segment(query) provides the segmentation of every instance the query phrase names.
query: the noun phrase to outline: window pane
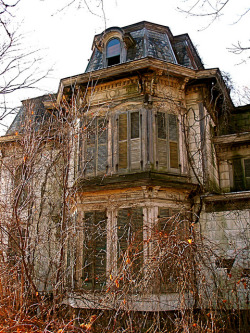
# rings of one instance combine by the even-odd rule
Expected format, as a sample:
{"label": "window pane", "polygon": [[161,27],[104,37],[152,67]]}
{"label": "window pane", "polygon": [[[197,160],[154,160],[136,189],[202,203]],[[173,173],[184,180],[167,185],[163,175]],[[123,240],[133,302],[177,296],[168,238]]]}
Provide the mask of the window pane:
{"label": "window pane", "polygon": [[157,124],[158,134],[158,138],[162,139],[166,139],[166,125],[165,114],[161,112],[158,112],[157,115]]}
{"label": "window pane", "polygon": [[92,121],[91,124],[88,125],[87,130],[87,144],[89,145],[93,145],[95,144],[96,134],[95,136],[96,130],[96,122],[94,121]]}
{"label": "window pane", "polygon": [[244,162],[245,173],[245,177],[250,177],[250,159],[245,159]]}
{"label": "window pane", "polygon": [[233,159],[233,164],[234,182],[234,190],[241,191],[245,189],[244,180],[244,176],[243,169],[241,161],[241,159],[235,159],[234,161]]}
{"label": "window pane", "polygon": [[117,39],[113,39],[109,41],[107,45],[107,58],[113,57],[119,55],[120,55],[120,41]]}
{"label": "window pane", "polygon": [[107,133],[108,135],[107,128],[107,123],[106,119],[102,118],[100,119],[98,119],[98,142],[99,144],[103,144],[107,142]]}
{"label": "window pane", "polygon": [[131,139],[138,138],[139,138],[139,112],[132,112],[131,115]]}
{"label": "window pane", "polygon": [[86,153],[85,168],[87,174],[89,173],[93,173],[95,169],[95,146],[89,146],[91,147],[87,147]]}
{"label": "window pane", "polygon": [[249,190],[250,188],[250,159],[245,159],[244,162],[245,173],[246,189]]}
{"label": "window pane", "polygon": [[177,124],[177,116],[172,114],[169,114],[169,140],[172,141],[178,141],[178,137]]}

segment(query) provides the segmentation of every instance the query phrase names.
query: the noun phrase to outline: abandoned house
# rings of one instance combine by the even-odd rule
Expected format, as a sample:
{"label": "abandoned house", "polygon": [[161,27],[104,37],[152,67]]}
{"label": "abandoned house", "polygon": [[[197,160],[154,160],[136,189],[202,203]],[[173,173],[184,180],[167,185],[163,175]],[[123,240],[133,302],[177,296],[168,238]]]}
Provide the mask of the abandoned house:
{"label": "abandoned house", "polygon": [[61,79],[57,94],[42,96],[24,101],[16,117],[5,136],[0,138],[1,206],[1,220],[8,232],[1,231],[4,257],[14,263],[22,252],[22,263],[30,267],[30,277],[40,294],[64,289],[64,302],[75,308],[108,309],[128,309],[136,311],[174,311],[183,307],[216,307],[220,304],[227,308],[247,309],[249,301],[250,143],[250,105],[235,107],[219,68],[205,69],[199,55],[188,34],[174,36],[168,27],[143,21],[123,28],[113,27],[94,37],[91,56],[85,73]]}

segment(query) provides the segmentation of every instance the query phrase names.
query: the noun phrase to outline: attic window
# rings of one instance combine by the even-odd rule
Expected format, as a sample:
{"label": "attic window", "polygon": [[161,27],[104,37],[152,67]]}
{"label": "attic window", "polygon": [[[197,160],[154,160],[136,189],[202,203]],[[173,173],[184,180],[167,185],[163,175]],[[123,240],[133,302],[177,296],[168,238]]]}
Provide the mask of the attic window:
{"label": "attic window", "polygon": [[120,58],[121,48],[120,40],[116,38],[112,38],[107,44],[106,56],[107,62],[107,66],[110,66],[121,63],[120,62]]}

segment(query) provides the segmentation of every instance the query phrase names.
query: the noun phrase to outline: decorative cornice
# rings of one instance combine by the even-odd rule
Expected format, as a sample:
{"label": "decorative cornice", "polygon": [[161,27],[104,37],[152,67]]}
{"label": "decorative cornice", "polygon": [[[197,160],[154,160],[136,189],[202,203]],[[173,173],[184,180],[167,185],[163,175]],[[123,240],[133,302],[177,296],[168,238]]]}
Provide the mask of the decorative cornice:
{"label": "decorative cornice", "polygon": [[187,77],[194,80],[199,80],[206,79],[214,77],[219,78],[221,74],[217,68],[212,69],[200,70],[195,70],[179,65],[170,63],[150,57],[145,58],[134,61],[119,64],[106,68],[91,72],[85,73],[62,79],[61,79],[58,92],[57,100],[58,104],[62,98],[63,90],[65,87],[77,84],[85,84],[92,80],[95,81],[106,79],[114,80],[116,76],[117,77],[121,75],[130,75],[131,73],[135,73],[141,70],[162,70],[164,74],[175,76],[182,78],[186,78]]}

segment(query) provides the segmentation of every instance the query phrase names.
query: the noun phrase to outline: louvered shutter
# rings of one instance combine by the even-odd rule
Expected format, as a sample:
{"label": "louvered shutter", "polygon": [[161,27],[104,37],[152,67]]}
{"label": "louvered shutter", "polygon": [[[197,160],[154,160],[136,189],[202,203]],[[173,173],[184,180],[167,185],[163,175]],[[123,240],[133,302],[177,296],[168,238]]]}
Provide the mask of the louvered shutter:
{"label": "louvered shutter", "polygon": [[158,166],[161,167],[167,168],[167,143],[166,141],[167,137],[166,114],[162,112],[158,112],[157,115],[157,156]]}
{"label": "louvered shutter", "polygon": [[96,120],[94,120],[88,125],[87,130],[86,149],[85,166],[85,170],[86,174],[93,174],[95,171],[95,166],[96,146]]}
{"label": "louvered shutter", "polygon": [[74,288],[75,270],[74,271],[75,265],[75,248],[73,239],[69,235],[67,242],[66,262],[66,267],[67,269],[66,274],[66,278],[67,286],[70,288]]}
{"label": "louvered shutter", "polygon": [[98,134],[98,141],[97,143],[98,145],[97,150],[98,148],[97,165],[97,171],[100,172],[105,172],[107,168],[108,162],[108,135],[107,122],[105,118],[101,118],[99,119],[98,120],[98,128],[97,126]]}
{"label": "louvered shutter", "polygon": [[123,113],[119,115],[119,132],[118,136],[119,140],[119,158],[118,163],[119,169],[126,169],[128,165],[128,136],[127,138],[128,133],[127,126],[128,128],[127,113]]}
{"label": "louvered shutter", "polygon": [[78,155],[78,172],[81,172],[83,169],[83,160],[84,156],[83,151],[83,121],[81,120],[79,125],[80,131],[78,147],[79,154]]}
{"label": "louvered shutter", "polygon": [[131,274],[135,274],[139,272],[142,267],[143,261],[143,219],[142,208],[138,207],[139,208],[126,208],[118,210],[117,222],[118,252],[117,254],[118,258],[118,269],[121,270],[127,264],[129,264]]}
{"label": "louvered shutter", "polygon": [[244,162],[245,176],[246,190],[249,190],[250,188],[250,159],[245,159]]}
{"label": "louvered shutter", "polygon": [[245,189],[244,178],[244,174],[241,159],[236,159],[234,160],[233,161],[233,166],[234,184],[234,190],[239,191],[241,191]]}
{"label": "louvered shutter", "polygon": [[177,282],[179,274],[179,270],[178,265],[176,265],[175,259],[177,258],[174,254],[174,248],[170,248],[172,243],[169,237],[178,237],[180,233],[179,226],[179,221],[177,217],[177,212],[167,208],[159,208],[158,223],[159,232],[158,234],[159,248],[164,250],[164,261],[160,260],[159,272],[157,279],[159,284],[159,288],[160,292],[175,292],[177,289]]}
{"label": "louvered shutter", "polygon": [[131,168],[132,170],[139,169],[140,169],[141,151],[140,129],[140,116],[139,112],[132,112],[130,115],[130,152]]}
{"label": "louvered shutter", "polygon": [[86,169],[86,174],[91,174],[95,175],[99,173],[105,173],[107,168],[108,162],[108,136],[107,121],[105,118],[101,118],[97,117],[89,124],[87,129],[86,152],[86,166],[85,171]]}
{"label": "louvered shutter", "polygon": [[84,228],[84,235],[83,258],[83,284],[86,289],[96,290],[102,288],[106,281],[106,220],[106,216],[105,211],[94,211],[85,213]]}
{"label": "louvered shutter", "polygon": [[169,114],[168,118],[169,122],[169,148],[170,164],[170,168],[175,168],[176,170],[179,166],[178,155],[178,131],[177,116],[172,114]]}
{"label": "louvered shutter", "polygon": [[104,211],[96,211],[95,214],[95,229],[96,233],[95,244],[95,289],[101,289],[106,283],[106,247],[107,239],[106,224],[107,220],[106,219],[106,212]]}

